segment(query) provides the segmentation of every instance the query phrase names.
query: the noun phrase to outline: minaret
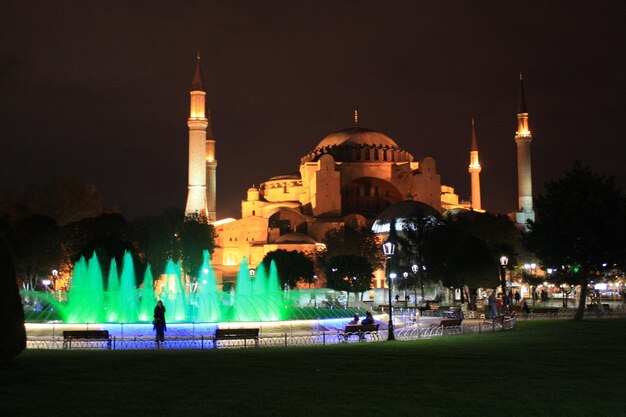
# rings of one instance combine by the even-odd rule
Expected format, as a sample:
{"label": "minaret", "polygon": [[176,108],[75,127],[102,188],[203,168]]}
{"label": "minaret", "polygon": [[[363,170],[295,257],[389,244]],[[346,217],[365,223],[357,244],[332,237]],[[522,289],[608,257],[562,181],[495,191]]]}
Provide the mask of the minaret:
{"label": "minaret", "polygon": [[471,206],[473,210],[482,210],[481,204],[480,177],[481,168],[479,160],[474,118],[472,118],[472,130],[470,154],[470,162],[468,170],[471,177]]}
{"label": "minaret", "polygon": [[205,98],[206,94],[203,84],[200,63],[200,55],[198,52],[195,71],[190,92],[190,115],[187,122],[189,129],[189,138],[188,195],[185,213],[185,217],[198,217],[203,220],[208,220],[206,184],[207,170],[205,160],[207,153],[207,128],[209,121],[205,116]]}
{"label": "minaret", "polygon": [[207,189],[207,219],[210,224],[217,220],[216,215],[216,175],[217,161],[215,157],[215,140],[212,127],[211,118],[211,112],[209,107],[208,116],[208,123],[206,145],[206,167]]}
{"label": "minaret", "polygon": [[523,85],[523,76],[520,72],[520,82],[519,107],[517,117],[518,121],[518,125],[515,137],[517,148],[518,184],[518,210],[516,213],[516,223],[521,226],[527,227],[527,220],[535,221],[535,214],[533,209],[532,188],[531,159],[531,146],[532,136],[530,132]]}

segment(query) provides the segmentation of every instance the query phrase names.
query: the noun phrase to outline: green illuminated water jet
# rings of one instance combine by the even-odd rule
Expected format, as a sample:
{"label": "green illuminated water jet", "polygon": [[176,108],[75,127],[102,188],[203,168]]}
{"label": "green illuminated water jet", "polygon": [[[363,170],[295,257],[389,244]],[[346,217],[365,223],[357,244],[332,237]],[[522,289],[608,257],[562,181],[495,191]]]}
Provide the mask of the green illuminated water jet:
{"label": "green illuminated water jet", "polygon": [[166,307],[168,322],[266,321],[280,320],[284,318],[285,307],[276,266],[272,261],[268,272],[261,263],[254,274],[250,274],[245,257],[240,266],[235,286],[231,293],[223,293],[217,282],[208,251],[203,251],[203,261],[196,279],[188,280],[182,273],[180,264],[170,259],[166,265],[161,288],[156,288],[150,265],[144,271],[142,284],[138,288],[133,259],[128,250],[123,257],[120,274],[115,258],[111,260],[106,282],[106,290],[101,266],[94,252],[88,263],[83,257],[75,264],[67,303],[60,303],[56,306],[67,323],[127,322],[152,322],[153,311],[156,300],[161,299]]}

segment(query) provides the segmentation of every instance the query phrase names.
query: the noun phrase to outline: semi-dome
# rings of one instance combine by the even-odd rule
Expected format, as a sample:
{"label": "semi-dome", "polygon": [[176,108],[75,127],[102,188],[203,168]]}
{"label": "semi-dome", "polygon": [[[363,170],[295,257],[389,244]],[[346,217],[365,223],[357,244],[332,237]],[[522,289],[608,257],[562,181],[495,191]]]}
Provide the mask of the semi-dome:
{"label": "semi-dome", "polygon": [[412,230],[416,230],[425,219],[428,221],[436,221],[441,218],[441,214],[433,207],[425,203],[412,200],[406,200],[390,206],[383,210],[374,223],[371,230],[377,233],[389,233],[391,224],[395,224],[396,231],[401,231],[407,229]]}
{"label": "semi-dome", "polygon": [[292,233],[287,233],[277,238],[274,243],[291,244],[314,244],[317,242],[312,238],[306,234],[295,232],[290,232]]}
{"label": "semi-dome", "polygon": [[318,160],[323,154],[330,154],[338,162],[376,162],[380,161],[397,162],[413,162],[413,156],[400,148],[394,140],[381,132],[361,127],[352,127],[328,135],[318,144],[314,150],[302,158],[302,162],[310,162]]}

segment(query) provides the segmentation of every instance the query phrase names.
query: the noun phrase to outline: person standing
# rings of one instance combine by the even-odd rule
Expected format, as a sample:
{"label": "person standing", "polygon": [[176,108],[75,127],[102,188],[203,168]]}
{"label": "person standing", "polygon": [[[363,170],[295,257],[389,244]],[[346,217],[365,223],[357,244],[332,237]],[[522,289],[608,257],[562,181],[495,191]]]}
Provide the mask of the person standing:
{"label": "person standing", "polygon": [[157,346],[159,346],[159,342],[164,343],[164,333],[167,329],[166,330],[165,312],[166,310],[161,300],[159,300],[154,310],[154,314],[153,329],[156,330],[156,340]]}
{"label": "person standing", "polygon": [[499,294],[496,300],[496,305],[497,315],[501,315],[503,311],[502,309],[503,307],[503,299],[501,294]]}
{"label": "person standing", "polygon": [[492,319],[496,317],[497,316],[496,297],[496,293],[494,289],[490,294],[488,298],[489,314],[489,318]]}

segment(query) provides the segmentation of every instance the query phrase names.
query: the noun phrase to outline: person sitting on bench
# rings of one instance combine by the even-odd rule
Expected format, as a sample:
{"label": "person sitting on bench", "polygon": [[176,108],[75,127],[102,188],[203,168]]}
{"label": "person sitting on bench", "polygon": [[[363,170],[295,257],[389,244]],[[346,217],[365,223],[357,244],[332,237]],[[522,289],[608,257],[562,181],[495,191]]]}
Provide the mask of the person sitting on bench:
{"label": "person sitting on bench", "polygon": [[348,322],[348,325],[358,325],[360,320],[360,317],[358,313],[355,313],[352,321]]}
{"label": "person sitting on bench", "polygon": [[362,325],[369,325],[374,324],[374,320],[371,312],[367,311],[369,312],[366,312],[366,316],[361,322]]}

